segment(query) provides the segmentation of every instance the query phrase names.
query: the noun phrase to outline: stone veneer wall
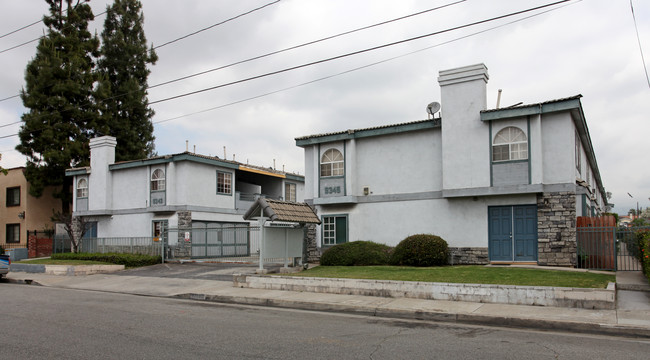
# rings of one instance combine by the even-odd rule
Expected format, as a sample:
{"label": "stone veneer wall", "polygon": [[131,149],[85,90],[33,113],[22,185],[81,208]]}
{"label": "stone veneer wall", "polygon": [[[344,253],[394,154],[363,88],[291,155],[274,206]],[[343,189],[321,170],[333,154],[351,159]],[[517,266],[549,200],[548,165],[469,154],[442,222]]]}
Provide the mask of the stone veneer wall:
{"label": "stone veneer wall", "polygon": [[489,263],[489,255],[487,247],[449,247],[449,264],[454,265],[483,265]]}
{"label": "stone veneer wall", "polygon": [[[191,231],[192,225],[192,211],[177,211],[178,221],[178,230],[176,235],[178,238],[178,242],[176,246],[173,251],[175,258],[180,259],[187,259],[191,258],[191,246],[192,242],[190,236],[190,241],[185,241],[185,231]],[[172,231],[170,237],[175,235]]]}
{"label": "stone veneer wall", "polygon": [[571,192],[559,192],[555,193],[545,193],[537,195],[538,237],[538,264],[544,266],[567,266],[574,267],[576,263],[576,210],[575,193]]}
{"label": "stone veneer wall", "polygon": [[304,229],[305,235],[303,247],[303,263],[317,263],[320,261],[321,251],[317,248],[316,236],[317,228],[316,224],[306,224]]}
{"label": "stone veneer wall", "polygon": [[[317,224],[306,224],[304,228],[303,258],[303,264],[310,263],[319,263],[321,254],[321,252],[317,245],[317,241],[316,237],[317,233]],[[317,210],[313,205],[309,205],[316,214]]]}

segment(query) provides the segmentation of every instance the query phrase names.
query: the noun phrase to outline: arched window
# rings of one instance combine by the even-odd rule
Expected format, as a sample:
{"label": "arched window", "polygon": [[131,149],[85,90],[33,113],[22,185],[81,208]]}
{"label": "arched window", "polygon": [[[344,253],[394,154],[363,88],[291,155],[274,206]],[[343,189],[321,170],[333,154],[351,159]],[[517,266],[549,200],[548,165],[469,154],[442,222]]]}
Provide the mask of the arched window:
{"label": "arched window", "polygon": [[344,160],[343,156],[339,150],[333,149],[328,149],[323,155],[321,159],[321,177],[338,176],[344,176]]}
{"label": "arched window", "polygon": [[528,145],[527,138],[523,131],[516,127],[506,127],[498,132],[495,137],[492,148],[492,160],[496,162],[499,161],[520,160],[524,160],[528,159]]}
{"label": "arched window", "polygon": [[87,198],[88,196],[88,183],[86,179],[82,178],[78,180],[76,189],[77,193],[77,198]]}
{"label": "arched window", "polygon": [[154,191],[160,191],[165,190],[165,175],[163,170],[161,169],[155,169],[151,176],[151,190]]}

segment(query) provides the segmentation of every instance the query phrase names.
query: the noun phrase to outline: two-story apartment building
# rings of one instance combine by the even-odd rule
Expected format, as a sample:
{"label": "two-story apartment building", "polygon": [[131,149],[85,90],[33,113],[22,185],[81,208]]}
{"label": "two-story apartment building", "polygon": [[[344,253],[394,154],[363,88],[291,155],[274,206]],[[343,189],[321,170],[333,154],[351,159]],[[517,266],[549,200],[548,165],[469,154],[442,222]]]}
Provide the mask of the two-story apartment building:
{"label": "two-story apartment building", "polygon": [[425,120],[296,138],[296,145],[305,149],[305,200],[315,205],[322,220],[318,234],[318,242],[323,248],[347,241],[370,240],[394,246],[408,235],[420,233],[436,234],[448,241],[455,263],[526,262],[548,265],[570,266],[575,264],[576,240],[576,217],[603,213],[607,202],[579,96],[487,111],[486,88],[488,74],[485,65],[480,64],[440,72],[438,80],[441,88],[441,116]]}
{"label": "two-story apartment building", "polygon": [[[229,225],[248,224],[241,218],[259,196],[295,202],[303,201],[304,177],[300,175],[188,152],[145,159],[115,163],[116,138],[105,136],[90,140],[91,161],[89,167],[66,170],[66,175],[74,177],[75,191],[73,202],[74,216],[81,216],[89,226],[91,237],[159,237],[162,228],[216,228]],[[174,245],[178,238],[169,237],[170,245]]]}
{"label": "two-story apartment building", "polygon": [[24,175],[25,167],[9,168],[6,175],[0,173],[0,230],[0,245],[4,248],[27,248],[27,231],[35,231],[54,230],[54,224],[51,219],[55,211],[61,212],[62,208],[61,200],[53,197],[55,187],[46,187],[41,196],[37,198],[29,194],[29,183]]}

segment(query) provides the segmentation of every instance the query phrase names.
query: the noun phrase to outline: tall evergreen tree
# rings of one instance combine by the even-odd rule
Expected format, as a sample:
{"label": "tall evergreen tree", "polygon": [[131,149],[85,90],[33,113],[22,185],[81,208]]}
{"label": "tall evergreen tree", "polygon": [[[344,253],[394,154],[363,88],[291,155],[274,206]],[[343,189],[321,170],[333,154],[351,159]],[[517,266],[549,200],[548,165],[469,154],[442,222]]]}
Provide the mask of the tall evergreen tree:
{"label": "tall evergreen tree", "polygon": [[68,209],[71,198],[71,180],[65,176],[65,169],[88,164],[89,156],[88,142],[98,117],[98,113],[94,104],[94,88],[98,76],[93,72],[95,64],[93,59],[99,56],[99,39],[88,31],[88,22],[94,19],[92,11],[88,4],[79,0],[46,0],[50,7],[48,15],[44,16],[43,21],[47,28],[46,35],[39,40],[35,57],[28,63],[25,73],[25,87],[20,94],[24,105],[28,110],[22,117],[23,124],[19,132],[20,142],[16,149],[27,157],[25,176],[31,184],[30,193],[35,196],[40,196],[45,186],[54,185],[61,189],[54,195],[62,199],[64,209]]}
{"label": "tall evergreen tree", "polygon": [[147,79],[150,72],[146,64],[155,64],[157,56],[153,48],[148,49],[143,26],[144,19],[141,2],[137,0],[115,0],[112,6],[107,6],[107,12],[102,35],[101,58],[97,61],[101,80],[99,88],[100,97],[99,106],[101,113],[101,123],[97,131],[117,138],[116,161],[139,159],[152,155],[154,151],[154,140],[152,118],[155,112],[149,107],[147,95]]}

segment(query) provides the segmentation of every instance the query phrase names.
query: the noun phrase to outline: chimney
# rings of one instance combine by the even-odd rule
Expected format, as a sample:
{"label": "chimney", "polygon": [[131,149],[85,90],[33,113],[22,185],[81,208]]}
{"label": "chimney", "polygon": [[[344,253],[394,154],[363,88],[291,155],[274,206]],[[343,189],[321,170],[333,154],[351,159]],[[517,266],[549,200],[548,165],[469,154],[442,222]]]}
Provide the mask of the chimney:
{"label": "chimney", "polygon": [[100,137],[91,139],[89,143],[90,147],[90,159],[91,171],[89,177],[89,188],[92,193],[89,199],[88,210],[102,210],[109,209],[112,203],[111,199],[112,193],[112,182],[110,176],[109,165],[115,164],[115,148],[117,143],[115,137],[107,136]]}
{"label": "chimney", "polygon": [[441,91],[442,164],[443,184],[443,190],[490,186],[489,176],[484,175],[490,173],[488,157],[485,150],[489,149],[489,125],[480,121],[480,111],[487,109],[487,82],[489,78],[487,68],[484,64],[477,64],[448,70],[440,71],[438,80]]}

